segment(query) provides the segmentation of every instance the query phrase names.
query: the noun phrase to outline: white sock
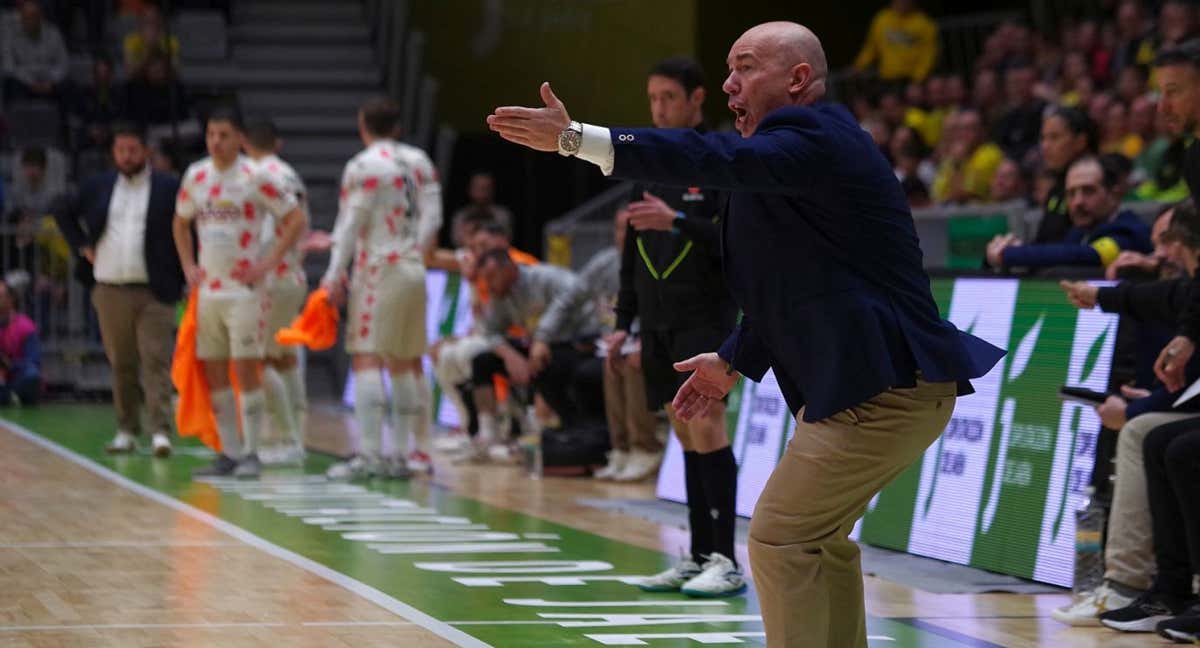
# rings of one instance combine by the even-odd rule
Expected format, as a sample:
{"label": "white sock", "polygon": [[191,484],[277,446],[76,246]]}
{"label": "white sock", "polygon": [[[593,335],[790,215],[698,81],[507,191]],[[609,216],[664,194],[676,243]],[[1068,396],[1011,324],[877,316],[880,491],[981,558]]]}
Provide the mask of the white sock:
{"label": "white sock", "polygon": [[450,401],[456,412],[460,427],[464,432],[467,428],[470,415],[460,389],[460,383],[454,381],[454,377],[446,366],[448,362],[442,356],[434,368],[435,377],[442,392]]}
{"label": "white sock", "polygon": [[360,453],[363,457],[376,460],[380,458],[383,418],[386,402],[382,377],[380,369],[369,369],[354,372],[355,416],[360,435]]}
{"label": "white sock", "polygon": [[[410,449],[429,453],[429,401],[431,397],[429,384],[425,376],[409,372],[403,372],[392,375],[392,427],[396,436],[397,452],[403,457]],[[415,440],[415,447],[410,447],[410,439]]]}
{"label": "white sock", "polygon": [[246,455],[254,454],[258,448],[258,442],[261,437],[265,414],[265,398],[262,388],[251,391],[243,391],[240,397],[243,437],[244,435],[244,451]]}
{"label": "white sock", "polygon": [[293,418],[295,422],[295,432],[293,439],[296,444],[303,446],[305,440],[308,411],[308,401],[304,377],[298,366],[285,371],[278,372],[287,392],[290,404],[293,410]]}
{"label": "white sock", "polygon": [[270,367],[265,367],[263,373],[263,389],[267,411],[270,416],[274,433],[270,435],[271,442],[281,442],[285,440],[293,440],[296,436],[296,423],[293,409],[288,392],[280,374],[274,369]]}
{"label": "white sock", "polygon": [[221,452],[232,459],[238,460],[242,459],[242,451],[238,428],[238,413],[237,404],[232,388],[226,388],[211,392],[210,398],[217,425],[218,433],[222,447]]}
{"label": "white sock", "polygon": [[497,428],[496,415],[493,413],[487,413],[481,412],[478,414],[479,424],[478,437],[477,442],[482,445],[490,445],[497,437]]}

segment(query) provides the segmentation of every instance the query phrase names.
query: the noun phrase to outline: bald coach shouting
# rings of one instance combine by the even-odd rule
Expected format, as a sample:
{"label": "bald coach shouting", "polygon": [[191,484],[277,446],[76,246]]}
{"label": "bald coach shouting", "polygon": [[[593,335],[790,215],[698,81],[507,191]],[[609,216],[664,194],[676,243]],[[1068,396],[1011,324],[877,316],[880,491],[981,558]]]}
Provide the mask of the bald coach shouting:
{"label": "bald coach shouting", "polygon": [[959,330],[940,317],[929,288],[911,214],[899,184],[877,146],[842,106],[822,102],[828,70],[822,46],[813,32],[796,23],[772,22],[751,28],[734,43],[728,55],[729,74],[723,85],[740,135],[679,129],[605,128],[572,121],[564,105],[544,83],[541,108],[502,107],[487,118],[490,128],[514,143],[588,160],[612,176],[682,186],[705,186],[732,191],[727,219],[723,219],[724,264],[730,289],[745,316],[720,349],[676,364],[678,370],[692,372],[673,402],[681,417],[697,416],[733,387],[738,372],[757,381],[771,368],[799,425],[762,493],[751,523],[749,551],[769,646],[867,646],[859,549],[847,536],[871,498],[922,454],[948,423],[957,396],[972,392],[968,380],[984,375],[1005,352]]}

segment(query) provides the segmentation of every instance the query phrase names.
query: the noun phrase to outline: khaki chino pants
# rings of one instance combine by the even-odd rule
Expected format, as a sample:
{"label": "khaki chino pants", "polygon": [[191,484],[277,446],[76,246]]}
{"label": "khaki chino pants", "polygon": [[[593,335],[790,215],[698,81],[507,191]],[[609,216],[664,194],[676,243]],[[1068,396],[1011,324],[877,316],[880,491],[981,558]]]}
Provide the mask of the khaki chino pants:
{"label": "khaki chino pants", "polygon": [[867,647],[863,586],[859,548],[848,536],[872,497],[914,462],[943,431],[954,409],[956,384],[918,382],[917,387],[891,389],[859,405],[812,424],[800,420],[794,435],[762,492],[750,524],[749,553],[769,647],[863,648]]}
{"label": "khaki chino pants", "polygon": [[92,301],[97,313],[104,350],[113,373],[113,398],[119,430],[135,434],[141,431],[141,406],[145,405],[146,421],[151,433],[170,433],[172,420],[170,364],[172,359],[175,331],[175,308],[158,301],[147,286],[98,284],[92,290]]}

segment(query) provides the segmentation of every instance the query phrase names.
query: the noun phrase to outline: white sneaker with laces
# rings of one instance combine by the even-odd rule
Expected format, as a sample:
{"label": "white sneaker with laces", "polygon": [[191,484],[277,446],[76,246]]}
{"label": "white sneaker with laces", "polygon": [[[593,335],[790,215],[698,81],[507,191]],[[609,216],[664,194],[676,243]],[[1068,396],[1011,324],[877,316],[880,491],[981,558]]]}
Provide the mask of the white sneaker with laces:
{"label": "white sneaker with laces", "polygon": [[306,456],[306,452],[303,446],[295,443],[283,443],[262,449],[259,453],[261,462],[267,466],[302,466]]}
{"label": "white sneaker with laces", "polygon": [[451,452],[458,451],[465,447],[470,441],[470,437],[464,433],[450,433],[436,437],[433,442],[433,447],[435,451],[442,452]]}
{"label": "white sneaker with laces", "polygon": [[409,453],[407,460],[407,464],[412,473],[419,474],[429,475],[433,473],[434,469],[432,460],[428,453],[418,450]]}
{"label": "white sneaker with laces", "polygon": [[630,454],[628,459],[623,468],[613,479],[620,482],[634,482],[643,480],[657,474],[658,468],[662,460],[663,452],[650,452],[634,449]]}
{"label": "white sneaker with laces", "polygon": [[668,569],[652,576],[645,577],[638,585],[641,590],[649,592],[660,592],[679,591],[683,585],[702,573],[700,566],[690,558],[684,558],[680,562]]}
{"label": "white sneaker with laces", "polygon": [[593,478],[603,480],[612,480],[623,471],[629,456],[629,452],[615,449],[608,453],[608,462],[606,466],[595,473]]}
{"label": "white sneaker with laces", "polygon": [[170,441],[166,434],[160,432],[153,434],[152,441],[152,449],[154,457],[163,458],[167,458],[171,455],[172,449]]}
{"label": "white sneaker with laces", "polygon": [[1119,609],[1129,606],[1135,599],[1120,594],[1105,582],[1095,589],[1082,595],[1078,600],[1068,605],[1053,610],[1051,615],[1054,620],[1070,626],[1100,626],[1099,615],[1107,611]]}
{"label": "white sneaker with laces", "polygon": [[728,558],[716,552],[708,556],[708,561],[702,566],[702,572],[682,585],[679,591],[688,596],[698,598],[715,598],[739,595],[746,591],[747,587],[742,571]]}

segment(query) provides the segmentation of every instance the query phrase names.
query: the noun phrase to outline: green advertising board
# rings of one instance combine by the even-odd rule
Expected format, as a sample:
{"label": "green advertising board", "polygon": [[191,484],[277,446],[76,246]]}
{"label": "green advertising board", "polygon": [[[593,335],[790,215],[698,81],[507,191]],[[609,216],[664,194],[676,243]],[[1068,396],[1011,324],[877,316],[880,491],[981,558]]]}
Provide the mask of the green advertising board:
{"label": "green advertising board", "polygon": [[[933,281],[932,288],[943,315],[959,327],[1010,352],[989,374],[972,382],[976,393],[959,399],[949,426],[924,456],[871,502],[856,531],[859,541],[1064,586],[1071,585],[1074,542],[1074,513],[1090,480],[1100,422],[1092,408],[1056,397],[1063,385],[1103,391],[1107,389],[1118,318],[1095,310],[1081,311],[1071,307],[1054,281],[962,278]],[[738,513],[749,516],[765,481],[793,431],[794,422],[770,373],[759,383],[743,384],[733,447],[740,463]],[[659,497],[683,501],[682,464],[674,441],[659,479]]]}

